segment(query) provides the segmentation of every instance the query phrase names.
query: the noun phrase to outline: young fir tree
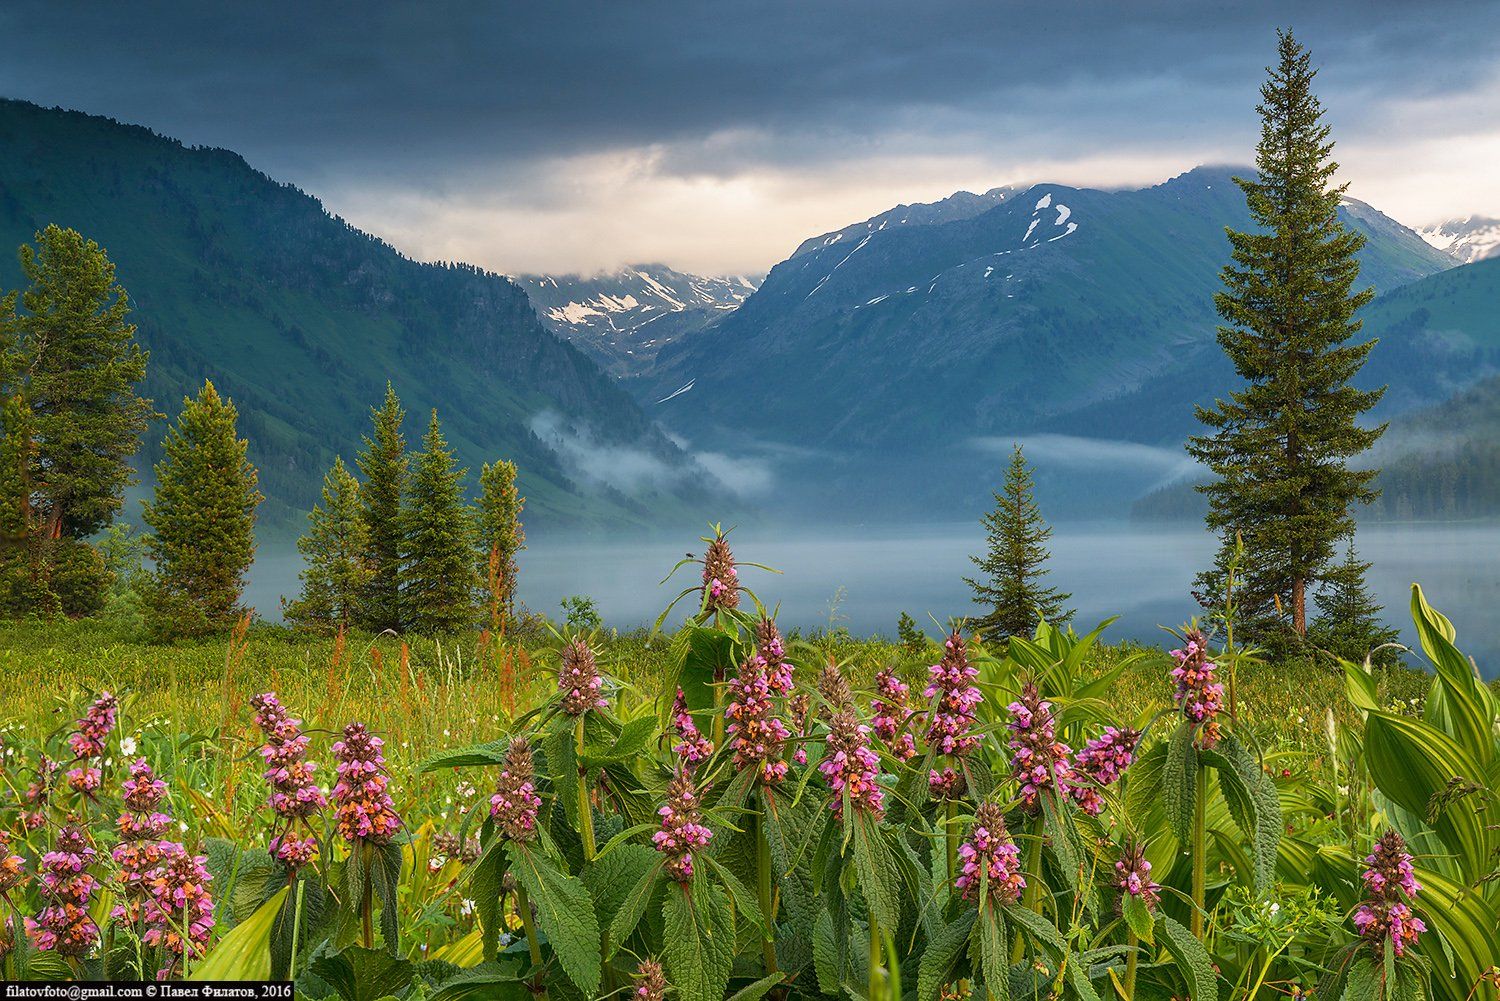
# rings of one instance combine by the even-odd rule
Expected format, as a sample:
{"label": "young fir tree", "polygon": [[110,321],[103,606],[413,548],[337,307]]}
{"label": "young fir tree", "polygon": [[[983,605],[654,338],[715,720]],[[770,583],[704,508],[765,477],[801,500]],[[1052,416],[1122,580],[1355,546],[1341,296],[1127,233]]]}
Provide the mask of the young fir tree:
{"label": "young fir tree", "polygon": [[423,443],[423,451],[414,457],[408,504],[404,512],[403,618],[410,628],[421,633],[449,633],[471,626],[476,619],[475,599],[480,583],[475,557],[475,530],[473,512],[465,502],[463,480],[467,470],[456,468],[453,453],[449,450],[434,409]]}
{"label": "young fir tree", "polygon": [[253,561],[256,509],[263,498],[257,489],[258,473],[247,457],[248,442],[237,436],[237,412],[232,402],[220,396],[211,382],[206,382],[197,397],[185,399],[182,413],[163,441],[164,458],[155,466],[157,483],[153,500],[144,505],[144,521],[153,530],[149,549],[156,567],[148,597],[149,617],[156,632],[166,635],[186,635],[226,628],[237,619],[245,575]]}
{"label": "young fir tree", "polygon": [[1374,652],[1383,645],[1397,642],[1400,631],[1388,626],[1381,619],[1382,607],[1368,590],[1366,576],[1371,564],[1359,560],[1352,535],[1348,540],[1344,561],[1324,571],[1317,595],[1318,614],[1308,630],[1309,640],[1319,649],[1340,658],[1359,663],[1368,655],[1377,663],[1390,664],[1397,660],[1397,652],[1393,648]]}
{"label": "young fir tree", "polygon": [[296,544],[305,561],[300,597],[286,606],[286,618],[294,623],[326,631],[346,630],[353,624],[369,578],[369,569],[366,563],[367,534],[361,506],[359,483],[339,457],[325,477],[322,490],[322,506],[315,505],[309,515],[309,528]]}
{"label": "young fir tree", "polygon": [[[1363,237],[1343,226],[1336,213],[1346,186],[1332,183],[1337,169],[1321,105],[1310,89],[1315,75],[1307,54],[1288,32],[1279,35],[1279,59],[1261,90],[1262,134],[1257,150],[1257,179],[1237,179],[1258,227],[1254,232],[1229,231],[1233,262],[1224,268],[1216,306],[1224,321],[1217,339],[1245,384],[1197,415],[1209,431],[1190,440],[1189,452],[1212,471],[1213,480],[1199,488],[1209,497],[1208,525],[1230,546],[1237,532],[1242,534],[1250,556],[1239,591],[1247,620],[1287,617],[1298,638],[1306,632],[1306,596],[1332,558],[1337,540],[1353,531],[1351,505],[1375,498],[1374,471],[1350,469],[1346,462],[1368,449],[1385,428],[1363,429],[1357,421],[1379,400],[1382,391],[1359,391],[1350,384],[1375,342],[1348,343],[1361,326],[1354,314],[1374,293],[1353,291]],[[1197,591],[1204,597],[1221,595],[1222,549],[1215,569],[1200,575]]]}
{"label": "young fir tree", "polygon": [[405,624],[402,618],[403,527],[402,509],[409,464],[402,428],[405,413],[390,383],[380,410],[372,410],[372,436],[364,438],[364,450],[356,461],[364,480],[360,492],[366,545],[364,560],[368,575],[358,607],[357,622],[371,631],[400,630]]}
{"label": "young fir tree", "polygon": [[975,621],[975,630],[988,642],[1016,635],[1031,636],[1041,618],[1054,623],[1067,621],[1074,613],[1063,608],[1070,595],[1045,586],[1042,580],[1048,571],[1045,565],[1051,554],[1045,545],[1051,534],[1034,499],[1034,481],[1020,445],[1015,445],[1002,492],[995,493],[996,508],[981,518],[987,537],[987,555],[970,558],[984,575],[984,580],[964,578],[974,592],[974,601],[988,610]]}
{"label": "young fir tree", "polygon": [[480,478],[481,491],[478,508],[479,571],[494,615],[507,623],[513,614],[518,576],[518,554],[524,547],[525,536],[520,517],[525,502],[517,488],[517,466],[511,461],[498,461],[483,466]]}

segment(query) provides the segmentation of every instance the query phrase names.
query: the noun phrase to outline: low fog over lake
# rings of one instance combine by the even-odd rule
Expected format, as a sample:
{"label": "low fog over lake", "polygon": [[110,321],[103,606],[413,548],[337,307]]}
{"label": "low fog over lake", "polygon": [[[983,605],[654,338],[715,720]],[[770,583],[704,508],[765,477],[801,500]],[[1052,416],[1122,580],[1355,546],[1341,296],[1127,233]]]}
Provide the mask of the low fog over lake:
{"label": "low fog over lake", "polygon": [[[964,576],[974,571],[968,557],[984,545],[977,524],[806,531],[745,527],[730,533],[737,557],[781,569],[779,576],[746,567],[740,579],[768,605],[780,604],[783,625],[808,629],[841,625],[856,634],[894,634],[899,613],[906,610],[932,635],[952,616],[974,613]],[[1121,616],[1104,637],[1161,642],[1160,625],[1178,626],[1199,610],[1188,591],[1193,577],[1213,557],[1214,539],[1204,532],[1178,526],[1063,523],[1053,532],[1050,584],[1072,593],[1076,625],[1086,630],[1110,615]],[[1455,622],[1460,649],[1477,660],[1485,678],[1500,676],[1500,636],[1493,629],[1500,590],[1500,525],[1371,525],[1360,528],[1357,543],[1362,558],[1373,563],[1369,583],[1407,644],[1416,644],[1409,613],[1409,585],[1421,582],[1431,604]],[[677,539],[535,538],[521,558],[520,598],[528,607],[558,617],[560,599],[577,594],[591,596],[608,625],[624,629],[650,624],[676,593],[697,581],[690,566],[664,585],[658,584],[678,559],[703,548],[692,534]],[[279,596],[297,592],[298,558],[288,545],[265,546],[256,562],[246,600],[267,616],[279,615]]]}

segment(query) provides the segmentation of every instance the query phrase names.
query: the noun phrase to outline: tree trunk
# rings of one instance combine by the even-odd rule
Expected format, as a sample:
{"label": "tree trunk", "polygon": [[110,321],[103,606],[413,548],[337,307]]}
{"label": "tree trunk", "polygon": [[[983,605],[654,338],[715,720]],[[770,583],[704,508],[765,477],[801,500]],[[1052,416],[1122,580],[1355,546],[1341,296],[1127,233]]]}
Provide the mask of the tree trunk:
{"label": "tree trunk", "polygon": [[1306,637],[1306,582],[1304,578],[1298,577],[1292,581],[1292,627],[1299,637]]}

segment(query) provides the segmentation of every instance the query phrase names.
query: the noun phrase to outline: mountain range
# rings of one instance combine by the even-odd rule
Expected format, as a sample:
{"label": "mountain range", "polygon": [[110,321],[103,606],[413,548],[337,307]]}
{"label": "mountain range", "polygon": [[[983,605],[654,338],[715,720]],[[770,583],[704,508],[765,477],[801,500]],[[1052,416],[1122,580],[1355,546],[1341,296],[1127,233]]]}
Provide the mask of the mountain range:
{"label": "mountain range", "polygon": [[[198,148],[106,118],[0,100],[0,248],[0,288],[15,288],[22,278],[13,250],[50,222],[76,229],[106,248],[131,299],[139,340],[152,352],[145,390],[169,416],[207,377],[235,401],[266,496],[262,524],[299,527],[336,452],[351,460],[390,378],[409,412],[407,438],[416,447],[432,407],[439,408],[449,442],[475,477],[480,463],[506,457],[520,465],[529,521],[541,524],[652,524],[692,507],[695,520],[708,477],[592,360],[542,327],[523,288],[507,278],[471,267],[420,263],[329,214],[316,199],[255,170],[232,151]],[[162,428],[148,433],[141,467],[149,473]]]}
{"label": "mountain range", "polygon": [[[1180,442],[1194,429],[1193,403],[1208,401],[1233,379],[1216,341],[1213,299],[1228,252],[1224,228],[1251,226],[1242,194],[1231,178],[1247,168],[1203,167],[1143,190],[1103,191],[1046,183],[948,202],[948,210],[903,208],[803,243],[742,306],[709,328],[662,348],[653,369],[626,382],[651,414],[698,447],[762,456],[787,469],[788,480],[810,476],[824,487],[814,505],[837,503],[872,513],[969,513],[986,501],[1002,452],[1017,438],[1036,442],[1041,463],[1068,467],[1079,500],[1111,505],[1152,485],[1181,462]],[[1347,223],[1366,235],[1361,282],[1384,292],[1451,268],[1456,260],[1369,205],[1350,199],[1340,211]],[[1468,378],[1455,357],[1434,370],[1402,371],[1408,393],[1421,399]],[[1142,463],[1139,446],[1162,450],[1156,460]]]}
{"label": "mountain range", "polygon": [[564,338],[618,377],[649,369],[661,348],[712,324],[744,302],[759,286],[758,276],[703,276],[683,273],[661,264],[634,264],[615,271],[591,275],[516,275],[516,280],[526,289],[542,322],[557,335]]}
{"label": "mountain range", "polygon": [[1472,215],[1464,218],[1447,220],[1421,230],[1420,234],[1432,245],[1450,254],[1463,263],[1471,263],[1478,260],[1500,256],[1500,219]]}

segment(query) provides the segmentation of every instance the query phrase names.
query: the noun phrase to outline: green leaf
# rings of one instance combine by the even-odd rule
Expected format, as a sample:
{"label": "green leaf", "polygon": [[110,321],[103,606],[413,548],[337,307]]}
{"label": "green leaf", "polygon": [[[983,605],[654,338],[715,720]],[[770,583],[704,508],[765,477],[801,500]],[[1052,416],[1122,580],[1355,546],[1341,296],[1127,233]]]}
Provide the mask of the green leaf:
{"label": "green leaf", "polygon": [[507,847],[512,873],[527,893],[536,910],[538,921],[567,976],[588,996],[597,990],[601,975],[600,936],[598,922],[589,893],[582,881],[558,869],[552,860],[520,843],[510,842]]}
{"label": "green leaf", "polygon": [[385,951],[351,947],[335,954],[318,958],[311,965],[312,972],[335,989],[344,1001],[361,1001],[366,998],[396,995],[410,985],[414,976],[413,964],[408,960],[396,958]]}
{"label": "green leaf", "polygon": [[726,1001],[757,1001],[764,996],[773,988],[782,982],[785,977],[784,973],[778,972],[767,976],[743,988],[729,997]]}
{"label": "green leaf", "polygon": [[[970,939],[971,965],[980,978],[984,989],[988,992],[988,1001],[1009,1001],[1009,948],[1004,917],[999,910],[992,906],[986,906],[980,914]],[[975,993],[982,999],[986,995]]]}
{"label": "green leaf", "polygon": [[721,1001],[727,988],[736,945],[732,911],[724,891],[712,884],[701,870],[695,875],[690,889],[679,885],[669,886],[664,907],[664,933],[663,952],[669,979],[676,991],[676,1001]]}
{"label": "green leaf", "polygon": [[864,810],[854,810],[851,819],[853,852],[858,882],[876,919],[885,930],[894,931],[899,927],[901,907],[898,895],[900,881],[898,869],[888,856],[888,847],[882,837],[878,821]]}
{"label": "green leaf", "polygon": [[498,949],[498,940],[503,928],[503,915],[501,905],[505,868],[504,841],[497,836],[488,842],[476,864],[466,872],[470,896],[475,902],[475,907],[481,930],[482,956],[487,960],[494,957]]}
{"label": "green leaf", "polygon": [[659,861],[643,871],[613,913],[608,929],[609,955],[604,958],[610,958],[635,929],[645,912],[659,881],[662,869]]}
{"label": "green leaf", "polygon": [[1346,1001],[1381,1001],[1383,974],[1381,966],[1375,963],[1370,957],[1362,955],[1350,969],[1346,978],[1342,998]]}
{"label": "green leaf", "polygon": [[757,894],[749,889],[729,868],[710,856],[700,856],[701,860],[707,862],[729,894],[736,911],[748,920],[763,939],[767,933],[766,921],[760,910]]}
{"label": "green leaf", "polygon": [[587,746],[580,759],[585,766],[590,768],[610,764],[628,761],[640,754],[656,731],[657,719],[646,715],[625,723],[616,741],[607,750],[599,751]]}
{"label": "green leaf", "polygon": [[1140,897],[1130,894],[1125,894],[1122,904],[1122,914],[1128,926],[1140,941],[1154,944],[1154,918],[1150,909]]}
{"label": "green leaf", "polygon": [[270,898],[249,918],[232,929],[210,952],[187,979],[196,981],[265,980],[270,976],[270,939],[273,927],[288,889],[284,888]]}
{"label": "green leaf", "polygon": [[1487,766],[1496,756],[1495,722],[1497,715],[1496,697],[1477,679],[1473,666],[1454,645],[1455,631],[1450,621],[1429,606],[1419,585],[1412,585],[1412,614],[1423,649],[1434,665],[1440,685],[1434,687],[1423,714],[1429,722],[1439,726],[1483,766]]}
{"label": "green leaf", "polygon": [[1157,924],[1162,933],[1161,941],[1174,960],[1187,985],[1191,1001],[1217,1001],[1218,987],[1210,956],[1202,944],[1188,929],[1167,915],[1160,915]]}
{"label": "green leaf", "polygon": [[953,923],[943,926],[936,935],[930,937],[926,948],[921,954],[918,970],[918,1001],[937,1001],[943,986],[950,981],[954,966],[968,944],[977,918],[977,911],[967,908]]}
{"label": "green leaf", "polygon": [[446,750],[425,758],[418,767],[418,774],[453,768],[476,767],[499,765],[505,763],[510,741],[510,737],[503,737],[496,740],[454,749]]}
{"label": "green leaf", "polygon": [[1169,826],[1180,844],[1189,846],[1192,837],[1199,763],[1197,750],[1194,745],[1194,730],[1190,722],[1184,719],[1170,738],[1161,780],[1163,799]]}
{"label": "green leaf", "polygon": [[400,844],[390,843],[375,848],[370,873],[373,895],[380,903],[380,919],[382,935],[387,949],[394,954],[399,946],[398,922],[399,915],[398,889],[403,861],[403,854]]}
{"label": "green leaf", "polygon": [[1253,881],[1257,889],[1264,894],[1274,881],[1280,839],[1284,829],[1279,798],[1274,782],[1232,734],[1226,734],[1215,750],[1203,752],[1203,761],[1216,769],[1232,818],[1252,844]]}
{"label": "green leaf", "polygon": [[534,996],[529,988],[518,976],[518,970],[513,963],[499,963],[490,961],[465,971],[442,983],[431,996],[431,1001],[530,1001]]}

